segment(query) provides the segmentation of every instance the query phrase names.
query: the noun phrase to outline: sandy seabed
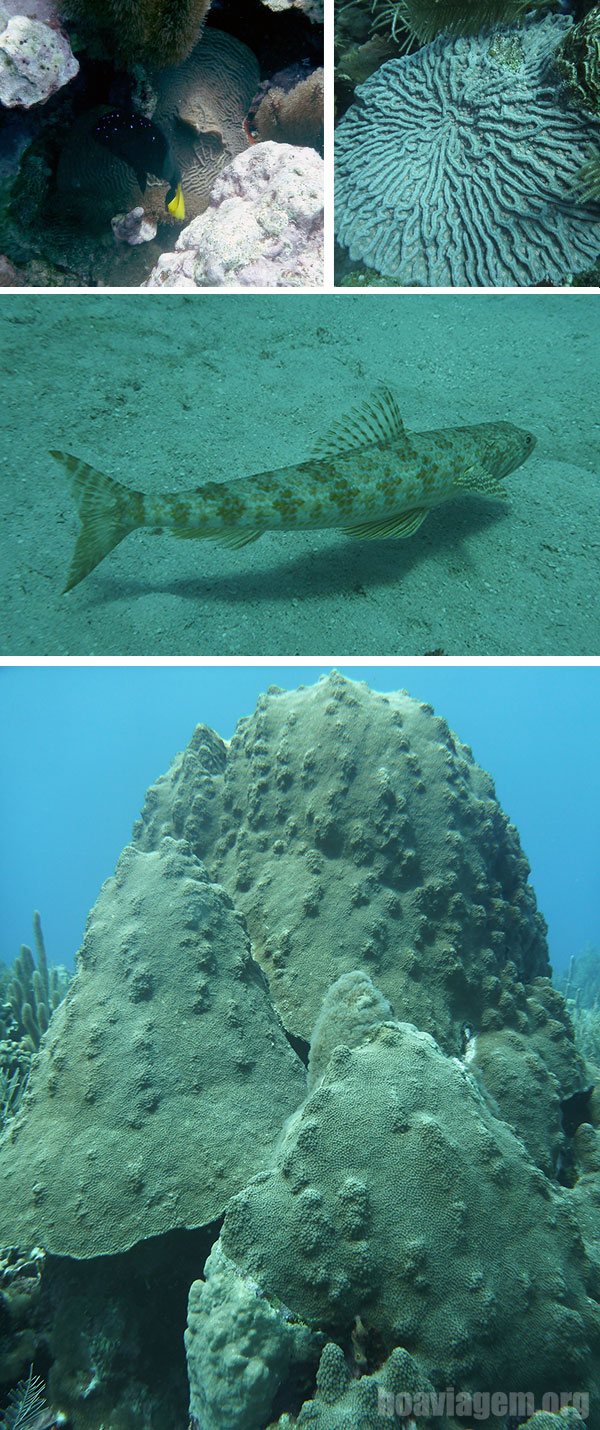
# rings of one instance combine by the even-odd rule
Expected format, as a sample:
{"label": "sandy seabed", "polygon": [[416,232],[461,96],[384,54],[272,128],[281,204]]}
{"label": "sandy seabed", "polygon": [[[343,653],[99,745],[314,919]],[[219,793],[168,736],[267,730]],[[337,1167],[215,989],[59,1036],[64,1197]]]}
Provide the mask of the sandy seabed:
{"label": "sandy seabed", "polygon": [[[595,400],[600,374],[600,333],[593,296],[577,292],[439,296],[349,292],[327,295],[1,295],[0,333],[4,404],[0,473],[1,654],[18,655],[596,655],[600,653],[600,418]],[[271,534],[241,551],[135,531],[73,592],[61,596],[79,524],[64,476],[48,455],[48,448],[64,448],[132,487],[148,491],[180,490],[304,460],[332,423],[366,399],[381,380],[395,388],[407,428],[417,430],[507,419],[536,433],[537,447],[526,464],[507,479],[508,504],[469,495],[439,507],[407,541],[358,542],[333,531]]]}

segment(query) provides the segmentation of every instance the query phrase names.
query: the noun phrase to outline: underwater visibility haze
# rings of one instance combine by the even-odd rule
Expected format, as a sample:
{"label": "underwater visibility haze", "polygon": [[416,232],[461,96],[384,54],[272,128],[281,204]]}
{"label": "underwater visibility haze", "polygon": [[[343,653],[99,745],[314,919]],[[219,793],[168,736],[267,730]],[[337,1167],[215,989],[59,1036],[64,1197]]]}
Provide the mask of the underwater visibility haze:
{"label": "underwater visibility haze", "polygon": [[[586,294],[449,297],[377,296],[165,297],[149,307],[136,297],[34,296],[3,304],[0,329],[9,403],[2,485],[1,575],[5,624],[1,639],[3,654],[94,655],[299,655],[330,651],[353,654],[597,654],[600,648],[598,429],[592,394],[598,381],[600,340]],[[25,410],[28,434],[27,460],[15,462]]]}
{"label": "underwater visibility haze", "polygon": [[[446,720],[442,692],[475,732],[469,697],[480,686],[499,757],[519,725],[538,725],[545,697],[554,738],[545,746],[549,785],[565,739],[587,744],[582,708],[597,708],[597,671],[466,671],[400,670],[415,692],[392,690],[390,671],[375,671],[369,685],[334,670],[295,688],[296,671],[281,672],[287,688],[270,685],[232,730],[234,703],[254,697],[259,673],[206,672],[206,712],[221,703],[224,734],[205,723],[148,789],[130,839],[90,913],[74,977],[48,966],[41,927],[0,987],[2,1119],[0,1145],[0,1392],[5,1430],[24,1424],[95,1430],[379,1430],[406,1420],[456,1430],[482,1417],[504,1430],[518,1421],[536,1430],[596,1430],[600,1422],[600,1117],[592,1043],[579,1043],[578,1001],[600,972],[598,949],[561,993],[552,981],[546,931],[520,838],[483,767]],[[200,671],[95,671],[26,672],[26,681],[77,677],[96,693],[97,719],[116,719],[118,680],[189,699],[195,681],[201,718]],[[515,705],[491,722],[493,695],[505,678]],[[16,1419],[28,1397],[39,1418]]]}

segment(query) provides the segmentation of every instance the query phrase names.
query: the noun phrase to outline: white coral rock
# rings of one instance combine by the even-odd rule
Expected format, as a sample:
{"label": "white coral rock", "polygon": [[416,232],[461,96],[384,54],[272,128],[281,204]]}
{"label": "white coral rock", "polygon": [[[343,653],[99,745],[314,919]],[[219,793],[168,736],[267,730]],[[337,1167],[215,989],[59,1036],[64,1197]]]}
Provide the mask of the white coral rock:
{"label": "white coral rock", "polygon": [[263,0],[263,3],[274,12],[278,12],[289,9],[293,7],[302,10],[307,16],[312,23],[323,24],[324,12],[323,0]]}
{"label": "white coral rock", "polygon": [[208,286],[264,286],[285,287],[314,286],[323,284],[323,162],[314,149],[266,142],[247,149],[223,169],[212,190],[209,208],[180,233],[175,253],[162,256],[147,283],[147,287]]}
{"label": "white coral rock", "polygon": [[38,20],[21,14],[10,18],[0,38],[0,103],[6,106],[27,108],[45,101],[78,73],[79,66],[64,35]]}

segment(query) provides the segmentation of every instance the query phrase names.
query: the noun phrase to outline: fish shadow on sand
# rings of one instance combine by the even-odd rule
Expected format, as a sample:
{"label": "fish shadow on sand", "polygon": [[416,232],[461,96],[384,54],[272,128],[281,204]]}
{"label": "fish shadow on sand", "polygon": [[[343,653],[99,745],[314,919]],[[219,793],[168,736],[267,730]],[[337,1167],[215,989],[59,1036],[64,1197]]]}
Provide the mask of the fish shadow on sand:
{"label": "fish shadow on sand", "polygon": [[462,546],[463,541],[510,515],[508,505],[479,498],[476,504],[467,498],[455,500],[430,513],[422,529],[409,539],[363,540],[336,540],[316,551],[311,549],[292,555],[293,542],[303,538],[309,542],[313,536],[311,532],[285,533],[280,545],[281,558],[258,562],[259,546],[252,548],[252,568],[235,567],[238,553],[222,553],[228,569],[190,578],[152,579],[152,565],[149,559],[144,561],[145,579],[107,580],[104,573],[97,582],[92,602],[97,607],[128,596],[133,599],[150,594],[162,593],[192,601],[222,601],[234,604],[245,601],[289,602],[291,596],[297,599],[312,599],[329,596],[367,596],[375,588],[398,584],[412,568],[439,555],[445,559],[440,573],[447,574],[447,558],[453,554],[466,572],[474,570],[471,559]]}

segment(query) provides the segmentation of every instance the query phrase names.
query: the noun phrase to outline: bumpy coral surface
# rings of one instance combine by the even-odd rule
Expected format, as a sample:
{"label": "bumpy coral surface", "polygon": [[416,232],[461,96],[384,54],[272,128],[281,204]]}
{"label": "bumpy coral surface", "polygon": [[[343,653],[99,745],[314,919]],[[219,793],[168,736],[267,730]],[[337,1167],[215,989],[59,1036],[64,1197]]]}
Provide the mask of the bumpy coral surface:
{"label": "bumpy coral surface", "polygon": [[138,1241],[180,1227],[200,1227],[222,1213],[229,1196],[267,1161],[281,1124],[298,1103],[305,1085],[304,1069],[288,1043],[270,1005],[265,980],[251,957],[246,931],[223,891],[213,886],[187,846],[167,839],[154,854],[128,847],[90,915],[75,981],[52,1019],[23,1102],[0,1142],[0,1244],[41,1245],[57,1254],[85,1258],[124,1250]]}
{"label": "bumpy coral surface", "polygon": [[271,1297],[281,1297],[295,1315],[335,1336],[349,1331],[356,1316],[386,1347],[403,1346],[434,1384],[478,1388],[500,1385],[526,1386],[538,1396],[553,1383],[557,1364],[569,1384],[589,1385],[600,1353],[600,1313],[594,1281],[568,1192],[553,1187],[531,1161],[519,1139],[489,1109],[463,1065],[445,1056],[430,1036],[407,1024],[386,1024],[358,1048],[337,1047],[323,1078],[290,1123],[271,1171],[259,1175],[229,1205],[222,1232],[223,1251]]}
{"label": "bumpy coral surface", "polygon": [[152,288],[169,287],[245,286],[294,287],[323,284],[323,162],[314,149],[269,142],[256,145],[230,162],[215,181],[208,210],[193,221],[179,237],[174,254],[162,255],[145,286]]}
{"label": "bumpy coral surface", "polygon": [[79,65],[65,36],[42,21],[21,14],[10,17],[6,27],[2,28],[2,13],[0,9],[0,104],[10,107],[28,108],[43,103],[78,74]]}
{"label": "bumpy coral surface", "polygon": [[[299,1430],[374,1430],[380,1430],[388,1422],[392,1426],[400,1403],[396,1397],[416,1394],[433,1394],[434,1387],[420,1372],[412,1357],[403,1349],[396,1349],[376,1373],[362,1375],[360,1379],[353,1377],[342,1349],[331,1341],[324,1349],[317,1374],[315,1396],[309,1401],[305,1402],[295,1423]],[[280,1430],[287,1430],[293,1423],[288,1416],[283,1416],[277,1424]]]}
{"label": "bumpy coral surface", "polygon": [[287,90],[277,85],[268,89],[256,111],[253,127],[261,141],[273,140],[277,142],[300,146],[311,146],[323,153],[324,83],[324,69],[318,69]]}
{"label": "bumpy coral surface", "polygon": [[440,717],[402,692],[382,696],[333,672],[314,686],[289,693],[271,691],[259,700],[255,714],[239,724],[229,747],[202,726],[167,776],[151,789],[136,835],[144,848],[152,848],[164,832],[188,839],[213,876],[223,883],[247,918],[254,954],[267,974],[273,1000],[288,1030],[309,1040],[325,991],[339,976],[363,966],[400,1016],[432,1033],[447,1051],[462,1052],[465,1027],[517,1025],[525,1018],[525,984],[549,974],[545,932],[528,879],[529,870],[517,834],[497,803],[492,782]]}
{"label": "bumpy coral surface", "polygon": [[441,36],[418,52],[384,64],[357,92],[356,102],[341,120],[336,137],[336,205],[338,237],[353,259],[359,259],[381,273],[411,285],[493,285],[562,282],[569,273],[584,270],[600,250],[600,214],[597,207],[586,205],[577,189],[577,176],[600,136],[600,124],[569,101],[552,64],[571,23],[567,17],[552,15],[519,29],[453,39]]}
{"label": "bumpy coral surface", "polygon": [[61,8],[65,13],[104,36],[112,53],[132,64],[141,63],[162,68],[174,64],[188,55],[198,40],[210,0],[61,0]]}
{"label": "bumpy coral surface", "polygon": [[194,1282],[190,1290],[188,1320],[185,1338],[190,1388],[190,1411],[193,1425],[205,1430],[260,1430],[268,1423],[276,1395],[292,1369],[302,1366],[305,1374],[314,1372],[323,1338],[292,1318],[283,1306],[272,1306],[255,1281],[239,1273],[217,1242],[204,1268],[204,1280]]}

